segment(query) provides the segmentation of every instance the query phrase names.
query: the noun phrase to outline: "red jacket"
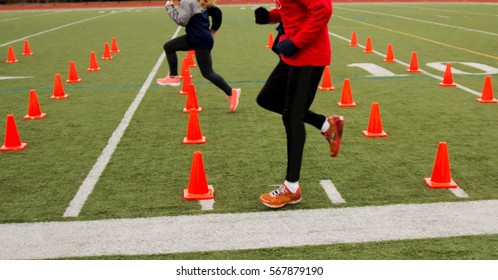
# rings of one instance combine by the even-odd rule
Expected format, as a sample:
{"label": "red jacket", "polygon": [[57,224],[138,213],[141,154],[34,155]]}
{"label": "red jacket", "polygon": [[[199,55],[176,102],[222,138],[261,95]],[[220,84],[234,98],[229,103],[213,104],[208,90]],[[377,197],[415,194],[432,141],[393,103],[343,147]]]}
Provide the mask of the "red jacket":
{"label": "red jacket", "polygon": [[275,0],[276,4],[276,8],[270,11],[270,23],[277,23],[282,22],[285,31],[285,35],[281,36],[280,41],[290,39],[300,49],[297,53],[290,57],[281,56],[282,60],[289,65],[296,66],[329,66],[331,58],[331,49],[328,31],[328,23],[332,13],[332,0]]}

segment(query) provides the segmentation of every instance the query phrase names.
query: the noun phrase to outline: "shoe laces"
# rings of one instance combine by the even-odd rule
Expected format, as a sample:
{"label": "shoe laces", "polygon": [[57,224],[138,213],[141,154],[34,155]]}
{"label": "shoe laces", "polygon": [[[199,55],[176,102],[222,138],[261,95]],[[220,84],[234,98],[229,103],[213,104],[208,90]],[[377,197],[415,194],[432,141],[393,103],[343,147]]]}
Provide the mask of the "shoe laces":
{"label": "shoe laces", "polygon": [[279,186],[280,187],[274,190],[275,191],[270,192],[270,194],[272,197],[276,197],[286,193],[287,191],[287,190],[284,184],[283,184]]}

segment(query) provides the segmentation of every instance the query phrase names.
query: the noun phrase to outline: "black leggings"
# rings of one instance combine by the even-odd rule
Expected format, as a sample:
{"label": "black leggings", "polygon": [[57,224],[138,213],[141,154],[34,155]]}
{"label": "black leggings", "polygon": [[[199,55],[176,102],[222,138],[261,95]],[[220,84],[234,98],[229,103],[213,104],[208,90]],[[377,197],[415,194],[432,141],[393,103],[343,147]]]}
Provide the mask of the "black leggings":
{"label": "black leggings", "polygon": [[169,66],[171,76],[178,76],[178,61],[176,51],[182,51],[195,50],[197,63],[204,78],[205,78],[211,82],[223,91],[224,91],[227,96],[231,96],[232,89],[224,79],[218,74],[213,70],[212,66],[211,49],[196,49],[188,42],[186,34],[169,41],[164,44],[164,50],[166,54]]}
{"label": "black leggings", "polygon": [[317,114],[309,110],[310,107],[313,102],[324,68],[323,66],[316,67],[310,66],[296,67],[290,66],[280,61],[268,78],[257,98],[257,103],[262,107],[268,110],[282,115],[283,123],[285,127],[287,139],[287,168],[286,181],[293,182],[299,181],[302,158],[306,135],[304,123],[310,124],[320,130],[326,119],[323,115]]}

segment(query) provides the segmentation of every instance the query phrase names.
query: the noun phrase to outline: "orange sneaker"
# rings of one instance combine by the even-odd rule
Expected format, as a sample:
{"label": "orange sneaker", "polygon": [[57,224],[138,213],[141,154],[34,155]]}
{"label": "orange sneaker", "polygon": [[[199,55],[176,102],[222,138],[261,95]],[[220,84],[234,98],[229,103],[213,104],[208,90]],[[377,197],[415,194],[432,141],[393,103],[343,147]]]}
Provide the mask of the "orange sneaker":
{"label": "orange sneaker", "polygon": [[330,147],[330,156],[335,158],[338,154],[341,142],[341,140],[344,124],[344,117],[342,116],[329,116],[327,119],[330,125],[330,128],[325,132],[321,132],[328,142]]}
{"label": "orange sneaker", "polygon": [[301,194],[301,190],[300,185],[295,193],[291,193],[285,184],[281,184],[279,188],[269,193],[264,194],[259,197],[259,201],[268,207],[273,208],[279,208],[284,206],[287,204],[295,204],[301,201],[302,197]]}
{"label": "orange sneaker", "polygon": [[168,75],[164,78],[157,79],[156,81],[159,85],[166,86],[180,86],[180,80],[179,76],[176,76],[172,77],[168,72]]}
{"label": "orange sneaker", "polygon": [[235,112],[236,108],[237,109],[239,102],[240,95],[241,93],[241,89],[239,88],[235,88],[237,89],[232,89],[232,95],[227,97],[230,103],[230,112]]}

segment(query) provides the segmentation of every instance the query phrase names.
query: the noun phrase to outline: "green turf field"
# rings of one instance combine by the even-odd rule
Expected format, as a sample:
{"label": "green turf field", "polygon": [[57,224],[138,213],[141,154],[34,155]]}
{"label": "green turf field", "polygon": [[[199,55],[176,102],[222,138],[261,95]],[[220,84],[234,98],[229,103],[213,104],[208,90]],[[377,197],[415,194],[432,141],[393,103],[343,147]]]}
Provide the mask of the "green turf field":
{"label": "green turf field", "polygon": [[[0,224],[49,221],[100,220],[105,219],[257,212],[270,211],[256,199],[284,180],[286,159],[285,132],[279,116],[266,111],[256,104],[255,99],[265,80],[279,59],[266,46],[269,32],[276,34],[273,26],[254,25],[253,6],[223,6],[223,25],[216,37],[213,53],[214,69],[234,87],[243,88],[238,112],[229,113],[227,100],[222,92],[203,78],[197,68],[191,68],[199,104],[204,108],[198,119],[208,143],[201,145],[183,145],[182,141],[187,131],[188,115],[182,113],[186,98],[178,94],[180,88],[158,86],[154,81],[168,73],[166,60],[160,67],[110,160],[77,217],[63,217],[64,212],[101,154],[163,52],[162,45],[173,36],[177,28],[162,8],[9,11],[0,11],[0,136],[3,141],[6,114],[14,114],[21,141],[29,144],[24,151],[0,153]],[[335,4],[329,27],[333,56],[330,68],[335,91],[318,91],[312,110],[325,115],[340,114],[346,118],[341,151],[337,158],[329,158],[327,144],[313,127],[308,126],[300,184],[303,189],[303,202],[281,210],[309,209],[498,199],[498,148],[498,104],[482,104],[475,101],[488,74],[498,84],[498,5],[494,4]],[[316,246],[320,259],[365,259],[364,250],[380,252],[365,258],[407,258],[404,248],[420,248],[407,257],[417,259],[497,259],[496,251],[483,249],[498,247],[496,235],[471,238],[413,241],[397,241],[392,252],[390,243]],[[193,151],[202,151],[208,182],[215,187],[215,209],[205,212],[196,201],[183,201],[182,192],[187,187]],[[431,176],[438,145],[442,140],[448,143],[452,179],[470,196],[462,199],[447,190],[427,188],[422,178]],[[385,54],[388,42],[393,45],[395,59],[409,64],[412,51],[417,51],[419,67],[440,79],[421,73],[407,73],[405,64],[385,63],[383,55],[363,53],[362,48],[347,46],[353,30],[357,33],[359,43],[364,45],[367,36],[371,36],[374,51]],[[207,258],[275,258],[280,255],[290,259],[310,258],[310,248],[296,248],[246,253],[220,252]],[[379,102],[383,126],[389,137],[381,139],[368,139],[362,133],[368,126],[371,102]],[[81,81],[77,84],[63,84],[68,100],[51,100],[55,73],[67,80],[70,60],[75,61]],[[455,82],[469,89],[439,87],[444,73],[431,65],[450,63],[464,74],[453,73]],[[41,120],[25,121],[30,89],[36,89],[41,108],[48,116]],[[338,108],[344,78],[350,78],[356,108]],[[336,205],[331,203],[319,181],[331,179],[347,203]],[[121,51],[109,61],[102,61],[103,45],[116,36]],[[90,51],[96,52],[101,72],[87,72]],[[19,63],[4,64],[9,44],[13,47]],[[21,56],[25,37],[29,40],[34,56]],[[203,258],[203,254],[162,256],[168,258]],[[443,243],[449,255],[441,255],[432,248]],[[391,71],[389,75],[370,70],[372,66]],[[20,76],[28,78],[1,79]]]}

